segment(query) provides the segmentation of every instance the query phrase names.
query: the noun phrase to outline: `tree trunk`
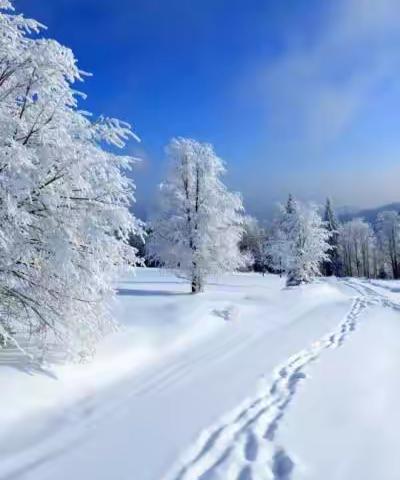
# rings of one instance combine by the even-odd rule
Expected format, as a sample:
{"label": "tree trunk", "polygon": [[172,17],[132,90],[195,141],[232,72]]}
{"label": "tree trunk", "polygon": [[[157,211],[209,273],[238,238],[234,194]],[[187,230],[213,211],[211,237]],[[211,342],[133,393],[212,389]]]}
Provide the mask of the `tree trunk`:
{"label": "tree trunk", "polygon": [[201,281],[198,277],[194,277],[192,278],[191,287],[191,291],[193,294],[201,292],[203,290],[203,286]]}
{"label": "tree trunk", "polygon": [[287,287],[296,286],[300,285],[304,281],[302,278],[302,276],[298,271],[294,270],[293,271],[289,271],[287,275],[286,284]]}

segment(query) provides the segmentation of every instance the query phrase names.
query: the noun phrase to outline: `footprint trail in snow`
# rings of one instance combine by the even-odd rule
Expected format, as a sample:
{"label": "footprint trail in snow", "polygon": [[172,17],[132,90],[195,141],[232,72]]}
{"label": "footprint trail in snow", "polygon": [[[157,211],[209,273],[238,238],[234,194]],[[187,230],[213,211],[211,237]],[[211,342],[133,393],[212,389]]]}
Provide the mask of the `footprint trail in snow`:
{"label": "footprint trail in snow", "polygon": [[400,307],[383,296],[359,283],[348,281],[347,285],[356,290],[359,295],[354,299],[350,310],[336,330],[332,333],[313,343],[310,347],[291,357],[274,372],[272,383],[263,385],[255,397],[247,400],[213,427],[204,431],[195,443],[179,460],[163,480],[291,480],[296,466],[295,461],[282,445],[276,443],[276,433],[282,420],[300,385],[307,377],[305,371],[307,366],[321,355],[325,349],[340,347],[356,327],[361,314],[369,305],[380,305],[396,309]]}

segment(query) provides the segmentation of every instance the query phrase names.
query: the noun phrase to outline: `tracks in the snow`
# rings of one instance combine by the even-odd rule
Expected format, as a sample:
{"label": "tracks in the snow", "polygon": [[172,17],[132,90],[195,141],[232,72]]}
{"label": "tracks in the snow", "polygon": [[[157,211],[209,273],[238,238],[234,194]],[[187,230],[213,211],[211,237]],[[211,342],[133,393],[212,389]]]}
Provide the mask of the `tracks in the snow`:
{"label": "tracks in the snow", "polygon": [[355,328],[362,312],[370,305],[380,305],[400,309],[400,307],[375,291],[358,282],[349,281],[345,283],[359,293],[354,299],[350,310],[336,330],[330,334],[315,342],[308,348],[290,358],[276,370],[271,384],[263,386],[255,397],[248,400],[214,427],[203,432],[195,444],[180,460],[163,480],[291,480],[295,467],[295,461],[285,449],[276,442],[276,433],[283,418],[296,393],[299,386],[307,377],[305,369],[308,365],[320,356],[324,349],[340,347]]}

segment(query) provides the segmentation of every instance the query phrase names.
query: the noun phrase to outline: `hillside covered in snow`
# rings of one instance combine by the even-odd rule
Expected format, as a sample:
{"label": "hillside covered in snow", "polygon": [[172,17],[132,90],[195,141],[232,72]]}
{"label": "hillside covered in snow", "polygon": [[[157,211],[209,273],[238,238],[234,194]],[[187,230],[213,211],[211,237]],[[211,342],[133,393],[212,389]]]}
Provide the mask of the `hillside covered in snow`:
{"label": "hillside covered in snow", "polygon": [[117,301],[112,307],[125,328],[104,341],[92,362],[85,365],[54,366],[42,371],[24,371],[26,364],[17,351],[0,353],[0,373],[9,379],[0,399],[0,478],[37,480],[90,479],[191,480],[336,479],[396,479],[400,467],[396,449],[398,443],[397,402],[400,385],[398,374],[400,286],[395,282],[366,282],[351,280],[323,280],[302,287],[287,289],[279,276],[251,274],[228,275],[210,282],[205,293],[194,296],[187,293],[188,284],[159,270],[147,269],[119,281]]}

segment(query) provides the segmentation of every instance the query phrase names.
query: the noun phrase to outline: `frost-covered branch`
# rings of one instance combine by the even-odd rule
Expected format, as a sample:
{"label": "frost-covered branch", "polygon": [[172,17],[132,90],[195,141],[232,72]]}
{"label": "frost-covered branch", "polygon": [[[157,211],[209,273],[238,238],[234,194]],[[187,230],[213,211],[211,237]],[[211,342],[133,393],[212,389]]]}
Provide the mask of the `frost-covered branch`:
{"label": "frost-covered branch", "polygon": [[[101,336],[116,327],[105,305],[113,294],[112,281],[120,267],[137,264],[136,251],[127,244],[130,232],[141,234],[141,223],[130,214],[134,188],[132,182],[122,173],[134,159],[115,153],[115,147],[122,148],[128,140],[136,137],[127,123],[102,117],[96,122],[78,108],[78,100],[82,95],[74,87],[74,83],[83,79],[84,73],[79,69],[72,51],[54,41],[38,35],[44,26],[14,13],[10,1],[0,0],[0,281],[0,336],[18,342],[18,336],[35,333],[35,341],[56,343],[67,353],[74,355],[86,350],[90,351]],[[113,145],[113,151],[108,151],[103,145]]]}

